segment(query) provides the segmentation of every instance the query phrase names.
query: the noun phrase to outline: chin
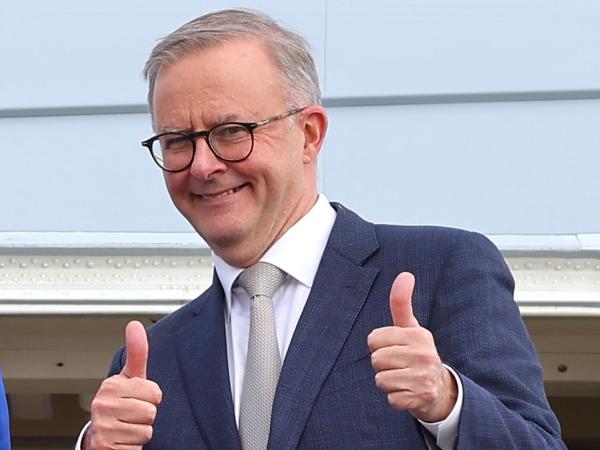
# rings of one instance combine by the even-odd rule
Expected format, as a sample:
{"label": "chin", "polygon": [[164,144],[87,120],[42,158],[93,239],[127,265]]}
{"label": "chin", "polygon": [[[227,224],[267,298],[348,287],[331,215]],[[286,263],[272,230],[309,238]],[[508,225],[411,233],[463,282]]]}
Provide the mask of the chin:
{"label": "chin", "polygon": [[194,226],[196,231],[209,245],[215,251],[220,248],[225,248],[238,245],[243,241],[246,234],[240,227],[232,227],[230,223],[227,228],[213,225],[208,229],[205,227]]}

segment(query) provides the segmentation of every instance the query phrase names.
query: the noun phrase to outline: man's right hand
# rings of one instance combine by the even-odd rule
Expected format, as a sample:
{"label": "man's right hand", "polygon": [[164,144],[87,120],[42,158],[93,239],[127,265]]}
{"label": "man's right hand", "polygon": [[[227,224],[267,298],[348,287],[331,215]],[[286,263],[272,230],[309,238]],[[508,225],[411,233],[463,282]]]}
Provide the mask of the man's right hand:
{"label": "man's right hand", "polygon": [[105,449],[138,450],[151,439],[153,431],[153,425],[157,412],[157,406],[162,398],[162,392],[159,386],[154,382],[146,379],[146,371],[148,355],[148,341],[144,327],[140,322],[132,321],[127,326],[125,331],[127,356],[125,365],[120,373],[104,380],[91,405],[91,424],[86,433],[83,443],[83,450],[101,450]]}

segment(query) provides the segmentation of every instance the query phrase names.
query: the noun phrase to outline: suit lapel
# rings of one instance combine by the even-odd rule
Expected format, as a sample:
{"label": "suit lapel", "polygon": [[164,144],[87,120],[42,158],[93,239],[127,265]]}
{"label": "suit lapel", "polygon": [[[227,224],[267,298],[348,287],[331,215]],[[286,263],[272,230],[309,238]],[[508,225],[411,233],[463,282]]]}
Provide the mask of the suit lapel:
{"label": "suit lapel", "polygon": [[379,269],[362,267],[364,260],[376,251],[378,245],[373,226],[338,205],[333,205],[339,213],[323,256],[307,302],[297,326],[284,361],[274,402],[269,449],[293,449],[297,446],[313,405],[344,344],[367,297]]}
{"label": "suit lapel", "polygon": [[178,358],[183,376],[185,387],[194,417],[208,448],[239,449],[240,445],[230,388],[224,320],[224,304],[223,291],[215,275],[210,292],[198,308],[193,319],[185,324],[179,334]]}

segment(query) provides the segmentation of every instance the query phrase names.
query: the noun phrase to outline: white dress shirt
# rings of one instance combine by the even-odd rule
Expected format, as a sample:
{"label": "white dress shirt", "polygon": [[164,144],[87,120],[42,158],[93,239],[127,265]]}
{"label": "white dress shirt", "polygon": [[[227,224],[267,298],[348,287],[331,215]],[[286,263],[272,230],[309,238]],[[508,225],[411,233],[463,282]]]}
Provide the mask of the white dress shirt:
{"label": "white dress shirt", "polygon": [[[273,303],[279,349],[283,361],[300,317],[309,295],[323,253],[336,218],[335,210],[331,206],[325,196],[321,194],[312,209],[286,232],[263,256],[260,261],[271,263],[284,271],[287,275],[285,281],[273,296]],[[213,254],[216,271],[224,290],[226,303],[224,318],[225,322],[230,381],[236,421],[239,425],[240,402],[245,369],[250,319],[250,297],[241,287],[233,287],[234,282],[243,269],[229,265],[217,255]],[[431,423],[420,422],[436,439],[427,439],[430,449],[435,444],[443,450],[450,450],[457,434],[463,395],[460,380],[456,373],[450,369],[458,384],[458,397],[456,405],[448,417],[443,422]],[[88,424],[81,432],[75,450],[80,450],[80,443]]]}

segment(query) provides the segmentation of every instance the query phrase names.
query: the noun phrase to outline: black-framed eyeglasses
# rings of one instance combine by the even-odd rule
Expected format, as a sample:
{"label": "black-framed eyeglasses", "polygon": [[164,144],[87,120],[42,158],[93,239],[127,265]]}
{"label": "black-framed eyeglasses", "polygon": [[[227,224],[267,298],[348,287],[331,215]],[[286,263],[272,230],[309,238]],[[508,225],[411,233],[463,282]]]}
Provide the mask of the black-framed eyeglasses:
{"label": "black-framed eyeglasses", "polygon": [[152,137],[142,142],[141,145],[149,150],[153,159],[162,170],[169,172],[179,172],[188,168],[192,163],[196,149],[196,139],[200,137],[204,138],[214,155],[221,160],[229,162],[237,162],[247,159],[252,152],[254,145],[254,138],[253,131],[259,127],[288,117],[303,111],[305,107],[291,110],[258,122],[228,122],[219,124],[207,130],[188,133],[176,132],[165,132]]}

